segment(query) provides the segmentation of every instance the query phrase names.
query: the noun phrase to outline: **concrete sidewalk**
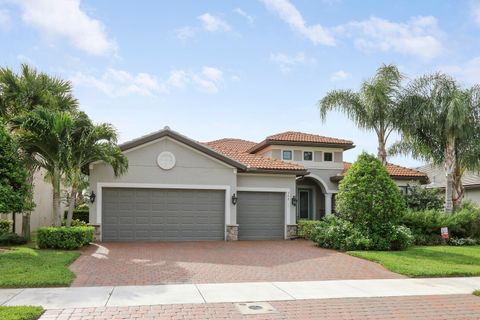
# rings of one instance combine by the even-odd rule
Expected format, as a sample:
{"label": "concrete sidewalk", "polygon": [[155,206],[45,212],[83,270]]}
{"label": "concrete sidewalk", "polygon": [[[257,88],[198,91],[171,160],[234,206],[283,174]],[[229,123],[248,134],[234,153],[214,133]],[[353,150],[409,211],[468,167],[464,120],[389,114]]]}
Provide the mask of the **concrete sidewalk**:
{"label": "concrete sidewalk", "polygon": [[480,288],[480,277],[461,278],[398,279],[364,280],[309,281],[299,282],[265,282],[210,284],[189,284],[142,286],[45,288],[11,289],[0,289],[0,304],[8,306],[21,305],[40,305],[47,309],[110,307],[174,304],[196,304],[230,302],[267,301],[281,301],[311,299],[354,298],[435,295],[470,294],[474,290]]}

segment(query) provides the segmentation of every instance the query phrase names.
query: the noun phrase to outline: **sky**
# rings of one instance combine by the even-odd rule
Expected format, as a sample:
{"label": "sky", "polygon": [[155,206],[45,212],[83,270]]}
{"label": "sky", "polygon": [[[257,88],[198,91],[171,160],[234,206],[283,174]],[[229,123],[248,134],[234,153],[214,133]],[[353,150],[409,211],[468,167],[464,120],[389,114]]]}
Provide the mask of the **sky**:
{"label": "sky", "polygon": [[[353,140],[357,147],[344,153],[344,160],[353,161],[363,150],[376,154],[377,140],[374,133],[357,129],[342,113],[330,112],[325,122],[320,121],[317,103],[328,91],[335,89],[358,89],[362,81],[371,77],[382,63],[395,63],[408,80],[430,72],[440,71],[449,73],[466,87],[480,82],[480,1],[434,0],[411,1],[281,0],[183,1],[0,0],[0,66],[18,70],[21,63],[27,63],[43,71],[72,82],[81,108],[96,122],[110,122],[118,129],[121,143],[158,130],[166,126],[198,141],[207,141],[228,137],[259,141],[272,134],[287,131],[299,131]],[[392,157],[388,161],[411,167],[422,163],[409,157]],[[400,138],[396,133],[387,143],[391,144]]]}

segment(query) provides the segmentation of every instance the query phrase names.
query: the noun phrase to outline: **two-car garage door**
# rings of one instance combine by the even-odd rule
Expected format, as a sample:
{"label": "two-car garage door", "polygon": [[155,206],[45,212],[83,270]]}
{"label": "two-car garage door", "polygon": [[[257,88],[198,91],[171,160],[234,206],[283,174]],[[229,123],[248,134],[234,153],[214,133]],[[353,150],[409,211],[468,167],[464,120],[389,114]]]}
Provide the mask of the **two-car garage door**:
{"label": "two-car garage door", "polygon": [[[176,241],[205,240],[223,240],[225,236],[225,190],[158,189],[140,188],[102,188],[102,241]],[[278,192],[251,192],[239,191],[238,195],[237,212],[237,222],[239,226],[239,240],[284,239],[285,194]]]}
{"label": "two-car garage door", "polygon": [[142,188],[104,188],[102,192],[102,241],[157,241],[220,240],[224,240],[225,212],[225,190],[152,189]]}

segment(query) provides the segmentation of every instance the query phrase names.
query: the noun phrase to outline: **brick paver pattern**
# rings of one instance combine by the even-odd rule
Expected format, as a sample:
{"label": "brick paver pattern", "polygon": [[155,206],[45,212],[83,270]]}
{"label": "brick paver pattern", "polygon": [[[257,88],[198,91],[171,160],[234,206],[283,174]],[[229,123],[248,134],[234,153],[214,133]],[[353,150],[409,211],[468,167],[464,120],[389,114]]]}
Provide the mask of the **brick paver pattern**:
{"label": "brick paver pattern", "polygon": [[203,242],[106,243],[100,243],[84,249],[82,256],[69,267],[77,276],[72,286],[147,285],[189,283],[217,283],[275,281],[300,281],[323,280],[404,278],[403,276],[390,272],[380,265],[335,251],[317,248],[312,242],[301,240],[287,241],[247,241],[225,242],[221,241]]}
{"label": "brick paver pattern", "polygon": [[269,303],[279,312],[274,314],[254,315],[241,315],[233,303],[170,305],[127,307],[117,307],[53,310],[47,310],[40,320],[95,320],[126,319],[216,319],[231,320],[242,319],[263,320],[294,319],[300,320],[311,319],[373,320],[400,319],[404,320],[413,319],[431,320],[454,319],[480,319],[480,298],[472,295],[443,295],[441,296],[420,296],[398,297],[368,298],[352,298],[313,300],[277,301]]}

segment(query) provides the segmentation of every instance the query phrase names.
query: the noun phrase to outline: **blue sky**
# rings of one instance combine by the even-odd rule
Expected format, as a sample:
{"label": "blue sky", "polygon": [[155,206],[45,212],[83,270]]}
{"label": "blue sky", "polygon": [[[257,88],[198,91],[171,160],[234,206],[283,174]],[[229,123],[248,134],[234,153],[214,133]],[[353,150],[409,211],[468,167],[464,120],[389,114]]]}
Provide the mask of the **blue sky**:
{"label": "blue sky", "polygon": [[[361,81],[371,76],[382,63],[396,63],[407,77],[413,78],[426,72],[443,71],[450,73],[467,87],[480,81],[480,1],[348,1],[344,0],[174,1],[136,1],[46,0],[28,1],[0,0],[0,65],[18,69],[19,64],[26,62],[44,71],[72,81],[82,108],[97,122],[111,122],[118,130],[122,142],[159,129],[166,125],[201,142],[231,136],[260,142],[267,135],[289,130],[302,131],[353,140],[358,147],[345,153],[346,160],[353,161],[362,150],[376,153],[376,135],[358,129],[341,114],[331,113],[324,124],[319,119],[316,103],[329,90],[337,88],[358,88]],[[409,167],[419,163],[407,157],[395,157],[389,160]]]}

